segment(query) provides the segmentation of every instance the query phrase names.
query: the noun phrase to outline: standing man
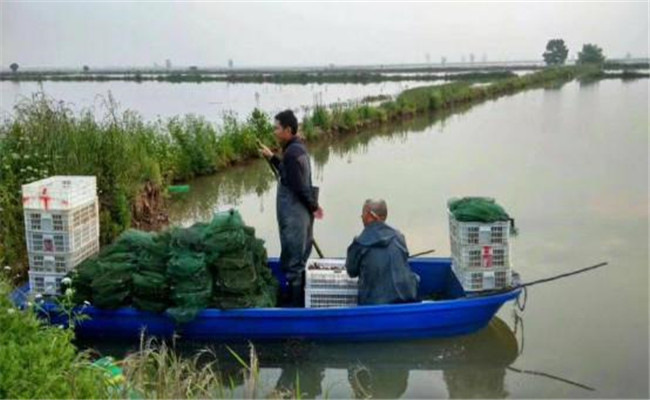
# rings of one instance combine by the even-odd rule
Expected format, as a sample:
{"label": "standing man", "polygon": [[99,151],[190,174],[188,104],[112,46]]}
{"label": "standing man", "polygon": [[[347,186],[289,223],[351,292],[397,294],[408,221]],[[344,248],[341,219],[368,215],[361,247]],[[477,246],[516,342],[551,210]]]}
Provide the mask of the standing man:
{"label": "standing man", "polygon": [[317,190],[312,184],[310,158],[306,148],[302,142],[297,136],[298,122],[292,110],[285,110],[275,116],[275,136],[282,149],[283,155],[282,160],[267,147],[261,144],[261,152],[279,173],[279,178],[276,203],[277,218],[279,227],[281,247],[280,264],[288,279],[291,307],[304,307],[304,290],[305,266],[311,252],[313,241],[313,228],[314,218],[322,219],[324,210],[318,205]]}

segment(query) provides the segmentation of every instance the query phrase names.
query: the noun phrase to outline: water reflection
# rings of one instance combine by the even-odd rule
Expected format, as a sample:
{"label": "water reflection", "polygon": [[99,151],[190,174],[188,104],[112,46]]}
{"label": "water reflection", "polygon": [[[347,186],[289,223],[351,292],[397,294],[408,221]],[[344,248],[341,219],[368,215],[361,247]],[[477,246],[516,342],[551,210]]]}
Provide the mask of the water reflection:
{"label": "water reflection", "polygon": [[[281,368],[282,372],[274,388],[279,392],[296,393],[298,384],[303,398],[320,397],[328,388],[322,386],[327,370],[346,369],[350,393],[356,398],[400,398],[408,387],[409,376],[412,371],[441,371],[450,398],[504,398],[508,396],[504,381],[507,367],[515,361],[518,355],[518,344],[515,334],[504,321],[496,317],[486,328],[475,334],[454,338],[382,343],[311,343],[291,342],[280,345],[256,345],[261,368]],[[215,349],[216,355],[224,352],[219,349]],[[337,393],[329,393],[330,397]]]}
{"label": "water reflection", "polygon": [[546,91],[556,91],[561,89],[570,81],[553,81],[547,83],[543,85],[543,89]]}
{"label": "water reflection", "polygon": [[[190,182],[190,193],[174,194],[170,203],[170,213],[173,224],[187,225],[199,220],[208,220],[216,210],[226,207],[237,206],[244,195],[255,192],[259,198],[273,187],[276,180],[265,162],[261,160],[256,160],[244,165],[230,168],[227,173],[222,173],[196,179]],[[264,202],[260,202],[260,212],[264,211],[265,206]],[[254,226],[253,222],[246,221]],[[268,206],[274,207],[274,203]]]}
{"label": "water reflection", "polygon": [[[487,327],[475,334],[451,338],[396,342],[328,343],[303,342],[294,340],[281,343],[256,343],[254,347],[260,370],[261,388],[265,393],[281,396],[296,395],[299,391],[302,398],[326,397],[331,398],[398,398],[404,395],[408,387],[410,373],[417,371],[441,371],[449,398],[504,398],[508,396],[505,384],[506,369],[517,359],[519,352],[517,335],[502,319],[494,318]],[[226,382],[230,382],[236,397],[238,392],[246,390],[246,372],[233,356],[231,350],[248,362],[247,356],[250,352],[250,344],[239,343],[233,344],[190,342],[176,342],[176,352],[183,356],[194,357],[200,350],[202,355],[199,362],[207,368],[213,368]],[[77,342],[79,348],[90,348],[102,356],[111,355],[119,359],[136,350],[138,345],[119,342]],[[324,383],[328,374],[335,375],[337,371],[346,372],[347,380],[328,385]],[[279,368],[280,372],[278,379],[270,379]]]}

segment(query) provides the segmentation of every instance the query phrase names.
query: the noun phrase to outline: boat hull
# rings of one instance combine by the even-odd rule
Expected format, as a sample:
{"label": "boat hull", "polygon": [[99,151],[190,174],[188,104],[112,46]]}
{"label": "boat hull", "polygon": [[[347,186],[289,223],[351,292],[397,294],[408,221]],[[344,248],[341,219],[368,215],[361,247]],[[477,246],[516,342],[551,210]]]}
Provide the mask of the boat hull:
{"label": "boat hull", "polygon": [[[261,308],[227,310],[205,309],[190,323],[178,325],[165,313],[151,313],[128,307],[112,310],[103,310],[90,306],[76,310],[85,318],[77,323],[76,330],[78,336],[88,338],[106,338],[137,339],[144,332],[148,335],[163,337],[179,336],[185,339],[197,340],[238,341],[244,340],[267,341],[298,339],[325,341],[383,341],[455,336],[475,332],[486,326],[503,304],[519,295],[520,289],[470,297],[459,294],[459,286],[450,270],[450,260],[445,258],[432,258],[413,261],[411,266],[421,277],[421,291],[425,294],[435,292],[446,292],[453,299],[404,304],[321,309],[293,308]],[[45,304],[42,311],[52,324],[67,324],[67,317],[59,313],[53,304]],[[277,260],[271,260],[270,265],[276,275],[281,273],[278,269]]]}

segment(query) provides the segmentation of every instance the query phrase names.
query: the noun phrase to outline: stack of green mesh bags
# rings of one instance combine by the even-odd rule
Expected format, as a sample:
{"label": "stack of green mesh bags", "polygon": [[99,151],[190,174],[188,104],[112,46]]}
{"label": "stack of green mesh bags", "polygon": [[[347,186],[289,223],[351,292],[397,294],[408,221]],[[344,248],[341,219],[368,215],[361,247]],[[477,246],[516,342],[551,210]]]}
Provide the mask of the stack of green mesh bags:
{"label": "stack of green mesh bags", "polygon": [[103,249],[97,256],[83,262],[72,274],[76,300],[80,303],[88,301],[97,307],[111,309],[131,305],[142,310],[157,312],[165,311],[180,324],[193,320],[200,311],[209,307],[223,308],[275,307],[278,284],[267,264],[267,256],[263,241],[255,237],[254,229],[245,225],[239,213],[232,210],[217,214],[210,223],[198,223],[188,228],[176,228],[160,233],[148,233],[135,230],[126,231],[111,245]]}

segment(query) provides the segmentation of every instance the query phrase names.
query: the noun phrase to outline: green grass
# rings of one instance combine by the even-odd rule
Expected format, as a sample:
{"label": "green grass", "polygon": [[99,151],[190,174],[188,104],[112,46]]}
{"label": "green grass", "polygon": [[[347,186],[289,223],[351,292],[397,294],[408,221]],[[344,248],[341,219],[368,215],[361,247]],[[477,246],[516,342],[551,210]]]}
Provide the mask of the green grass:
{"label": "green grass", "polygon": [[311,115],[304,118],[303,125],[307,124],[310,130],[314,129],[319,135],[333,135],[357,131],[362,128],[385,123],[392,120],[399,120],[412,117],[418,114],[449,109],[461,105],[474,103],[514,93],[525,89],[534,88],[550,82],[567,81],[582,74],[590,73],[587,69],[583,68],[564,67],[544,70],[519,77],[515,76],[504,79],[499,79],[486,86],[472,86],[471,82],[462,81],[439,85],[419,87],[402,92],[393,100],[387,100],[376,106],[366,104],[336,105],[330,108],[319,106],[312,111]]}
{"label": "green grass", "polygon": [[75,114],[63,104],[47,97],[41,93],[18,104],[12,116],[0,123],[0,236],[4,237],[0,245],[0,265],[13,265],[17,280],[25,279],[26,257],[20,186],[53,175],[93,175],[97,177],[100,206],[101,242],[108,243],[140,219],[136,205],[148,185],[162,194],[167,184],[213,173],[234,163],[257,156],[257,138],[273,147],[273,128],[267,115],[256,109],[245,122],[239,122],[233,117],[226,118],[222,127],[217,127],[199,116],[190,115],[147,123],[136,113],[129,111],[119,113],[111,98],[106,105],[106,118],[99,120],[89,111]]}
{"label": "green grass", "polygon": [[0,398],[105,398],[109,396],[108,388],[102,371],[91,366],[86,353],[78,353],[72,342],[74,335],[71,330],[42,324],[31,309],[23,311],[15,309],[8,297],[12,288],[7,279],[0,274]]}
{"label": "green grass", "polygon": [[231,350],[231,355],[238,364],[229,370],[230,375],[219,368],[219,361],[214,353],[207,349],[196,352],[192,357],[182,356],[165,342],[160,342],[142,337],[139,348],[115,364],[123,369],[121,380],[106,374],[104,370],[92,364],[91,351],[80,352],[73,343],[75,333],[71,328],[48,325],[37,318],[38,303],[34,301],[24,310],[16,309],[9,299],[12,287],[5,273],[0,272],[0,359],[0,398],[49,399],[75,398],[86,399],[121,398],[164,399],[241,398],[301,398],[299,383],[293,391],[269,390],[260,378],[260,367],[255,348],[250,344],[247,360]]}
{"label": "green grass", "polygon": [[138,350],[126,356],[119,364],[123,370],[125,381],[118,392],[118,397],[125,398],[132,396],[149,399],[204,399],[208,398],[279,399],[301,399],[303,394],[300,388],[299,374],[290,388],[270,388],[260,375],[260,363],[254,344],[248,344],[248,356],[239,354],[226,345],[232,359],[228,364],[230,368],[224,368],[213,349],[205,348],[194,353],[192,357],[183,356],[165,342],[158,342],[152,339],[145,340],[143,336]]}
{"label": "green grass", "polygon": [[215,362],[204,363],[200,361],[207,351],[200,351],[190,358],[180,356],[164,342],[158,343],[143,338],[139,350],[130,354],[118,364],[123,368],[124,382],[119,391],[119,397],[126,398],[133,396],[137,398],[168,399],[217,398],[233,398],[232,392],[234,389],[224,377],[217,371]]}

